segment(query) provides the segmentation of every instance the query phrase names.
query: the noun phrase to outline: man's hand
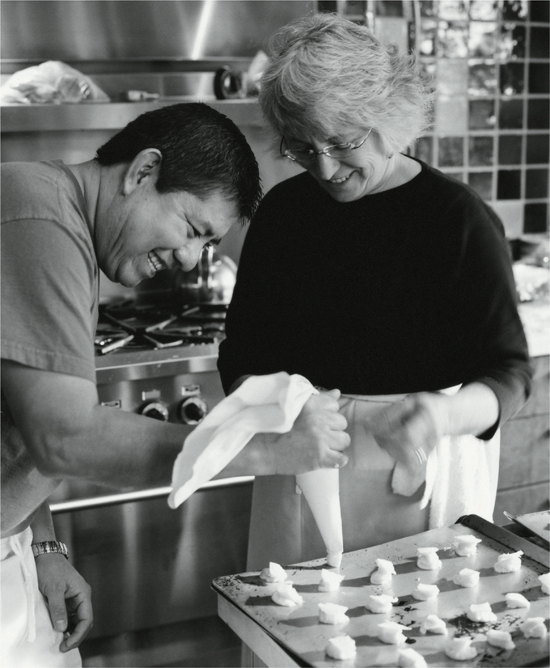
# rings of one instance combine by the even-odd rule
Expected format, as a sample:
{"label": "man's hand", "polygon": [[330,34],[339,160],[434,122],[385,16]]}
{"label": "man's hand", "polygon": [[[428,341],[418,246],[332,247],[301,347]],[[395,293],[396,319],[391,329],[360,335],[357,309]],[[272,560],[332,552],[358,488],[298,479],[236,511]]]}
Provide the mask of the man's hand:
{"label": "man's hand", "polygon": [[449,417],[448,410],[449,398],[445,395],[434,393],[418,393],[409,395],[402,401],[395,403],[378,413],[366,427],[372,434],[379,446],[384,449],[397,460],[405,464],[412,473],[417,472],[426,463],[428,455],[442,437],[449,434]]}
{"label": "man's hand", "polygon": [[91,588],[63,555],[54,553],[40,555],[36,559],[39,589],[46,599],[53,627],[66,635],[60,646],[61,652],[66,652],[79,646],[91,629],[93,622],[93,617],[91,599]]}
{"label": "man's hand", "polygon": [[348,422],[338,411],[338,400],[340,393],[337,389],[310,396],[289,433],[264,435],[271,437],[266,444],[266,457],[272,461],[273,472],[277,474],[297,474],[321,468],[340,468],[346,465],[348,457],[341,452],[350,445],[350,437],[345,431]]}

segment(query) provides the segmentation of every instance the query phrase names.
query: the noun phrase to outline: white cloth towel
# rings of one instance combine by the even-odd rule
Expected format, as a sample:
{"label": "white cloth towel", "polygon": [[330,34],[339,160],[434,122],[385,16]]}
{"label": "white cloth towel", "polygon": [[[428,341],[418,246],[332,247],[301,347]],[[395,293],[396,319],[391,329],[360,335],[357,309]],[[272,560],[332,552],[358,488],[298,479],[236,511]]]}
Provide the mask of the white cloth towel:
{"label": "white cloth towel", "polygon": [[[453,436],[445,436],[428,455],[425,470],[414,476],[399,461],[395,466],[392,482],[393,492],[407,496],[412,495],[425,480],[425,489],[420,508],[424,508],[430,502],[429,528],[434,529],[454,524],[461,515],[474,514],[492,522],[497,490],[500,449],[500,431],[497,431],[494,437],[486,442],[471,435]],[[456,393],[460,386],[442,390],[443,393],[451,395]]]}
{"label": "white cloth towel", "polygon": [[193,432],[186,438],[182,452],[178,456],[174,464],[172,479],[172,491],[167,500],[171,508],[177,508],[202,485],[219,473],[245,446],[256,433],[286,433],[290,430],[306,402],[317,391],[305,377],[280,372],[268,375],[250,377],[233,393],[217,404]]}
{"label": "white cloth towel", "polygon": [[[233,393],[220,402],[194,431],[186,439],[182,451],[175,461],[172,479],[172,489],[167,502],[172,509],[178,507],[202,485],[222,470],[245,446],[256,433],[288,433],[309,397],[318,392],[308,380],[299,375],[281,372],[275,374],[250,377]],[[322,469],[295,476],[300,486],[316,520],[327,549],[327,560],[330,566],[339,567],[343,550],[343,538],[339,491],[339,473],[337,469]]]}

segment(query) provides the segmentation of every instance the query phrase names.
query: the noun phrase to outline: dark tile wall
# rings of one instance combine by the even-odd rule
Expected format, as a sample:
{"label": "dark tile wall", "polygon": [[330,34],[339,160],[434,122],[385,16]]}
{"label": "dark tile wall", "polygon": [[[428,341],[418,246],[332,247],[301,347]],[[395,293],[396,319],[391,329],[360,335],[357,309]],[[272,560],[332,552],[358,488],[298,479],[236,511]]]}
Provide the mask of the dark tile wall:
{"label": "dark tile wall", "polygon": [[[400,17],[409,21],[410,45],[416,45],[422,66],[435,80],[437,91],[433,127],[411,150],[412,154],[473,187],[500,214],[509,237],[548,232],[549,202],[549,76],[549,2],[544,0],[431,0],[358,2],[347,0],[342,12],[357,22],[372,22],[369,11],[378,16]],[[319,9],[341,11],[343,3],[318,2]]]}

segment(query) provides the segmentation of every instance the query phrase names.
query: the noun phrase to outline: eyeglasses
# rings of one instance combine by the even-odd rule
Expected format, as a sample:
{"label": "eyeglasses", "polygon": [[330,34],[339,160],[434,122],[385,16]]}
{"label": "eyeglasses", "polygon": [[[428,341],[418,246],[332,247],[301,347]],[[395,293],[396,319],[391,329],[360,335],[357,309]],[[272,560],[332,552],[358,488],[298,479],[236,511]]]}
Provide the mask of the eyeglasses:
{"label": "eyeglasses", "polygon": [[347,142],[349,143],[329,145],[318,151],[312,148],[284,148],[285,140],[283,135],[280,146],[280,151],[281,155],[291,160],[306,164],[312,163],[318,155],[325,155],[331,158],[339,160],[349,157],[353,151],[361,147],[367,140],[373,128],[370,128],[366,136],[357,143]]}

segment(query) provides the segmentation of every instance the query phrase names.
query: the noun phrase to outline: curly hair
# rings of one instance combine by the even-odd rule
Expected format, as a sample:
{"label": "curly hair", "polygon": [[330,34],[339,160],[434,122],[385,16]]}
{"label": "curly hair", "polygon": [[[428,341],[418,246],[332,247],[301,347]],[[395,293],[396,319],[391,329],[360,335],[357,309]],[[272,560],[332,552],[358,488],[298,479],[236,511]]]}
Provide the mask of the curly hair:
{"label": "curly hair", "polygon": [[424,133],[429,125],[433,94],[431,83],[425,80],[412,55],[402,55],[395,46],[384,46],[368,28],[334,14],[319,13],[293,21],[276,32],[268,43],[269,62],[261,80],[260,101],[264,114],[277,133],[297,137],[311,135],[320,139],[341,137],[343,129],[375,129],[389,151],[402,151]]}
{"label": "curly hair", "polygon": [[253,152],[242,133],[229,118],[203,103],[184,103],[159,108],[138,116],[96,151],[96,161],[105,166],[131,161],[141,150],[155,148],[161,152],[162,158],[156,188],[159,193],[186,191],[202,199],[218,190],[237,204],[241,223],[247,222],[254,214],[262,195],[259,168]]}

